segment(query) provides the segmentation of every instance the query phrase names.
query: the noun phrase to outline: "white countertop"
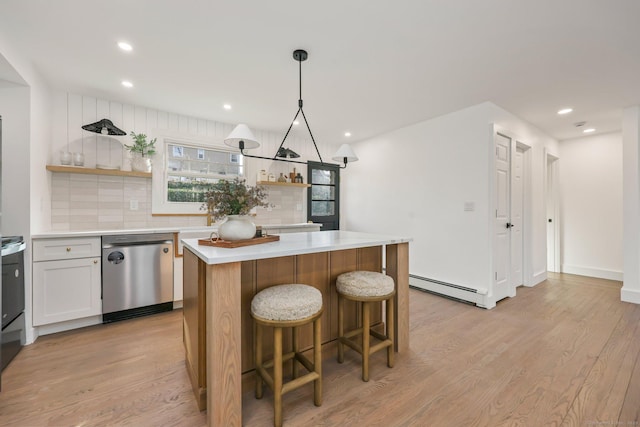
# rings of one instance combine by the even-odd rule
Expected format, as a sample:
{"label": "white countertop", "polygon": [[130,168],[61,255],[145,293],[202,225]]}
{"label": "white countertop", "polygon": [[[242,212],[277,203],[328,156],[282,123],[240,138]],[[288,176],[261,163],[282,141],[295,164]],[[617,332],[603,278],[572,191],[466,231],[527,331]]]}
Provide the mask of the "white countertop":
{"label": "white countertop", "polygon": [[399,237],[348,231],[319,231],[317,232],[308,232],[281,234],[280,241],[236,248],[222,248],[198,245],[198,239],[182,239],[183,245],[188,248],[197,256],[208,264],[217,264],[295,255],[384,245],[410,242],[413,238],[405,237]]}
{"label": "white countertop", "polygon": [[[217,231],[218,224],[211,226],[168,227],[136,229],[95,230],[83,231],[50,231],[32,235],[32,239],[45,238],[57,238],[80,237],[95,237],[108,235],[131,234],[169,233],[197,233],[202,232],[203,237],[208,236],[213,231]],[[305,228],[316,227],[320,224],[300,223],[294,224],[269,224],[261,225],[262,228],[268,230],[278,229]]]}

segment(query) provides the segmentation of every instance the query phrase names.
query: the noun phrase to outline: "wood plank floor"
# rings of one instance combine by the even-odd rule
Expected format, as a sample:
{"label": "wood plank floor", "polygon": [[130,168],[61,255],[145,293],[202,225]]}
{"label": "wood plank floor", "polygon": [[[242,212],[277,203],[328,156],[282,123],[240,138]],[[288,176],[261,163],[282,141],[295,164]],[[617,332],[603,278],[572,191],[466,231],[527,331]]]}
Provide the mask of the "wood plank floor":
{"label": "wood plank floor", "polygon": [[[411,351],[397,356],[395,368],[387,369],[383,351],[373,356],[370,383],[360,381],[359,361],[353,352],[347,350],[345,364],[337,365],[333,354],[325,354],[323,406],[314,407],[311,384],[284,396],[284,425],[297,426],[640,426],[640,306],[619,302],[621,283],[578,276],[550,274],[550,279],[533,288],[518,288],[517,297],[500,302],[495,309],[489,311],[414,290],[410,291],[411,327]],[[3,374],[0,398],[0,426],[206,426],[204,414],[197,410],[184,365],[180,310],[173,312],[43,337],[20,353]],[[250,426],[272,426],[271,392],[259,401],[253,398],[252,390],[245,390],[243,398],[244,424]]]}

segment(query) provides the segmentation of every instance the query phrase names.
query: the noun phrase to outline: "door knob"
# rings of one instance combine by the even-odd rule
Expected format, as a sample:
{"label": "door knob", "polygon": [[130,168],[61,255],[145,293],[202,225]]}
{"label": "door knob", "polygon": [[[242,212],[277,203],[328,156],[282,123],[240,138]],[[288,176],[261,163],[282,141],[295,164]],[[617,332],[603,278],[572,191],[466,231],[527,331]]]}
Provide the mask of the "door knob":
{"label": "door knob", "polygon": [[510,228],[514,227],[514,224],[510,223],[506,223],[506,228]]}

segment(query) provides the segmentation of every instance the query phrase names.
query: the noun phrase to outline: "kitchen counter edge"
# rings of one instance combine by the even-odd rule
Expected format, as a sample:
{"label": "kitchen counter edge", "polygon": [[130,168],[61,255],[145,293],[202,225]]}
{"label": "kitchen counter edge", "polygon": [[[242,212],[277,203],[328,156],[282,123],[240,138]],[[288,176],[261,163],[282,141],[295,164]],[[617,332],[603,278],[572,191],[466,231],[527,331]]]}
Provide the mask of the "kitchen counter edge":
{"label": "kitchen counter edge", "polygon": [[[164,227],[136,229],[119,229],[99,230],[77,231],[51,231],[35,234],[30,237],[33,239],[58,238],[87,237],[96,237],[108,235],[133,234],[171,233],[188,232],[196,232],[201,231],[206,234],[217,230],[217,226],[190,226],[186,227]],[[304,228],[311,227],[316,227],[320,224],[300,223],[292,224],[267,224],[261,225],[263,229],[269,230],[273,229]]]}

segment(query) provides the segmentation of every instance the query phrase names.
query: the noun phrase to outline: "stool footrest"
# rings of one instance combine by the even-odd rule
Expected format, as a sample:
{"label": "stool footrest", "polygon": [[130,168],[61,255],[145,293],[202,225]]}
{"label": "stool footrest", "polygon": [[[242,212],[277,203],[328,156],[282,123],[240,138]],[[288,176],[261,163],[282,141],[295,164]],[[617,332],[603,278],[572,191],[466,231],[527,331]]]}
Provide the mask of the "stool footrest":
{"label": "stool footrest", "polygon": [[[283,363],[288,361],[294,358],[296,354],[295,352],[288,352],[290,353],[283,354],[282,359]],[[269,360],[264,362],[263,363],[262,367],[268,368],[272,368],[274,364],[273,358]]]}
{"label": "stool footrest", "polygon": [[309,372],[314,371],[315,368],[313,363],[305,356],[301,353],[295,353],[295,359],[306,368]]}
{"label": "stool footrest", "polygon": [[320,378],[320,375],[316,372],[311,372],[309,373],[283,384],[282,389],[282,395],[297,388],[303,385],[316,380]]}
{"label": "stool footrest", "polygon": [[382,341],[389,340],[390,338],[386,335],[374,330],[370,330],[370,335],[371,335],[378,339]]}
{"label": "stool footrest", "polygon": [[388,347],[393,345],[392,341],[390,340],[386,340],[379,342],[374,345],[370,347],[369,354],[372,354],[382,349],[384,349]]}
{"label": "stool footrest", "polygon": [[363,352],[362,346],[358,343],[346,337],[340,337],[338,338],[341,343],[346,345],[356,351],[360,354],[364,353]]}

